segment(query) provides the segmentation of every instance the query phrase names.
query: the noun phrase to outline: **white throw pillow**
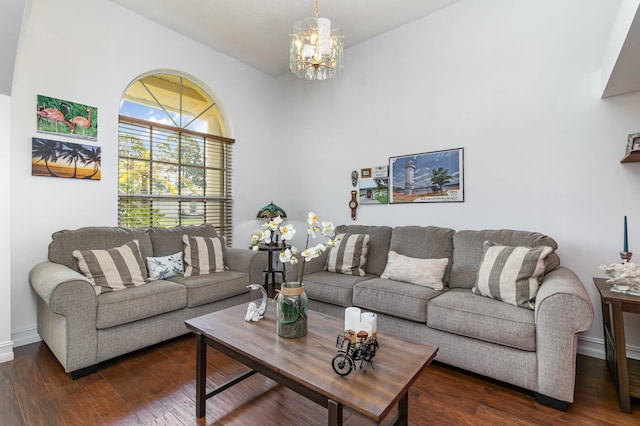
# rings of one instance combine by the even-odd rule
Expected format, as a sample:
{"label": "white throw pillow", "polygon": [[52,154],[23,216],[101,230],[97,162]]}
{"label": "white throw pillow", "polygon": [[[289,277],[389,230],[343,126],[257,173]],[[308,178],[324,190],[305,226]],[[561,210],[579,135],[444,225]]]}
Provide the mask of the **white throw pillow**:
{"label": "white throw pillow", "polygon": [[179,252],[171,255],[159,257],[146,257],[149,274],[149,277],[154,280],[161,280],[172,277],[183,275],[184,271],[183,260],[183,252]]}
{"label": "white throw pillow", "polygon": [[428,259],[414,258],[403,255],[391,250],[388,254],[387,264],[381,278],[390,279],[428,287],[437,290],[441,290],[445,287],[442,282],[446,268],[448,264],[448,258],[434,259]]}

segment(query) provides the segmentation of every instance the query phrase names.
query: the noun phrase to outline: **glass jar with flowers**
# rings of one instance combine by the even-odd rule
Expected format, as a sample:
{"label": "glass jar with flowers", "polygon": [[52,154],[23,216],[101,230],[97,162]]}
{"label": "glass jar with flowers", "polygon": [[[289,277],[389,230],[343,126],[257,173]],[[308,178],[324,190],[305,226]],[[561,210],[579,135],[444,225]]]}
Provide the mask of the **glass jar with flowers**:
{"label": "glass jar with flowers", "polygon": [[[329,247],[334,247],[337,241],[333,238],[334,232],[334,224],[328,221],[320,222],[314,212],[309,212],[307,220],[308,225],[305,248],[300,254],[296,247],[287,243],[292,240],[296,232],[292,224],[284,225],[281,217],[276,217],[261,226],[261,229],[254,231],[250,246],[254,250],[258,250],[261,244],[271,244],[280,237],[281,251],[279,255],[279,260],[282,264],[283,282],[276,298],[277,308],[276,326],[278,335],[287,338],[297,338],[307,334],[308,300],[304,290],[303,278],[304,274],[304,267],[306,263],[318,257]],[[289,281],[287,277],[286,264],[296,265],[298,261],[298,254],[304,258],[297,281]],[[316,238],[320,233],[325,241],[309,248],[310,238]]]}

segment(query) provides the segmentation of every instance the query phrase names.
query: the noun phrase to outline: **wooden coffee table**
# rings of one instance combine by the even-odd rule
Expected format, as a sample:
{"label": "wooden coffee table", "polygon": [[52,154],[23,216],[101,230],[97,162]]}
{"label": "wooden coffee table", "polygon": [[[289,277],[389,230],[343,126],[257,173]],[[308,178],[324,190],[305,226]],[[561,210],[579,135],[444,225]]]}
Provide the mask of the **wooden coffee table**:
{"label": "wooden coffee table", "polygon": [[[408,390],[424,369],[431,363],[437,352],[437,347],[401,339],[384,333],[378,333],[379,348],[365,374],[356,369],[346,376],[339,376],[332,370],[331,361],[337,352],[336,343],[337,337],[344,332],[343,321],[314,311],[309,312],[308,336],[296,339],[280,338],[276,332],[274,305],[269,305],[264,319],[258,322],[245,322],[246,305],[240,305],[185,321],[187,327],[196,334],[196,417],[204,417],[206,400],[257,372],[328,408],[328,425],[342,425],[342,407],[346,407],[379,423],[397,404],[398,412],[392,424],[406,425],[408,421]],[[207,345],[237,360],[250,368],[247,372],[220,385],[216,389],[206,392],[206,349]]]}

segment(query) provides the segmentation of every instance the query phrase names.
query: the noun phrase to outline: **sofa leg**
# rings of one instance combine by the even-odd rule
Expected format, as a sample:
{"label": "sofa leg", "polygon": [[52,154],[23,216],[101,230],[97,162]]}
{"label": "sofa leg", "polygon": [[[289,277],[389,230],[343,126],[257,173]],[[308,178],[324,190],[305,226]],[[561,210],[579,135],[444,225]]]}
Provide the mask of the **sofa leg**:
{"label": "sofa leg", "polygon": [[568,409],[569,402],[567,402],[556,399],[534,392],[536,400],[541,404],[551,407],[558,410],[565,411]]}
{"label": "sofa leg", "polygon": [[70,372],[69,374],[73,381],[79,378],[80,378],[93,373],[98,370],[97,369],[97,365],[98,364],[94,365]]}

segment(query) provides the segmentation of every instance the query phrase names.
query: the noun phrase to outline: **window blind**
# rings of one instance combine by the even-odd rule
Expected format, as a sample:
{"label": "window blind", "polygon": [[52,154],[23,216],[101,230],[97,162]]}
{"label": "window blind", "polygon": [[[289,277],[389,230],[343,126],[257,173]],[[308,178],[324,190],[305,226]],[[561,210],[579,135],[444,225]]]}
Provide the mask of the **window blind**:
{"label": "window blind", "polygon": [[208,223],[215,227],[219,235],[224,236],[228,245],[232,245],[232,147],[235,141],[231,139],[128,117],[119,116],[119,188],[118,218],[120,226],[133,227],[171,227],[177,225],[194,225]]}

